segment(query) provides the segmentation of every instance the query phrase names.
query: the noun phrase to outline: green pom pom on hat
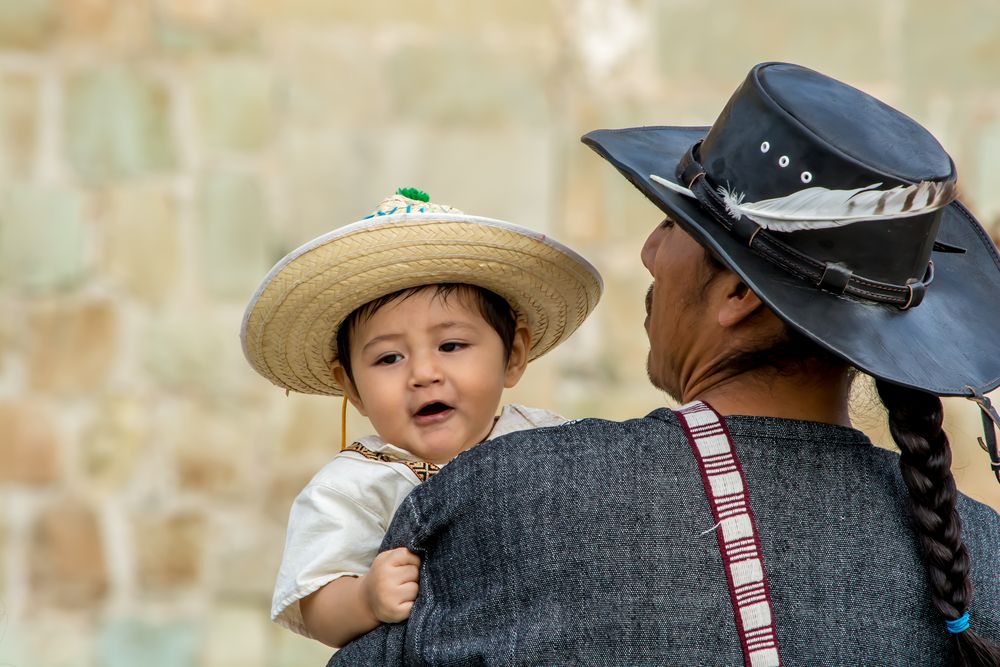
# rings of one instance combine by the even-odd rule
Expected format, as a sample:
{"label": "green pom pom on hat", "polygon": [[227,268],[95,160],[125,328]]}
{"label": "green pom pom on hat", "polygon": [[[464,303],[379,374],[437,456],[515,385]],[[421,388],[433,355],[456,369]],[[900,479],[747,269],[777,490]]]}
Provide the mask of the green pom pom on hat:
{"label": "green pom pom on hat", "polygon": [[414,200],[425,202],[429,202],[429,195],[425,192],[416,188],[408,187],[402,187],[397,189],[396,193],[404,197]]}
{"label": "green pom pom on hat", "polygon": [[441,214],[462,215],[461,211],[452,207],[442,204],[430,202],[428,194],[416,188],[399,188],[395,193],[381,202],[369,217],[404,214],[408,215],[423,214]]}

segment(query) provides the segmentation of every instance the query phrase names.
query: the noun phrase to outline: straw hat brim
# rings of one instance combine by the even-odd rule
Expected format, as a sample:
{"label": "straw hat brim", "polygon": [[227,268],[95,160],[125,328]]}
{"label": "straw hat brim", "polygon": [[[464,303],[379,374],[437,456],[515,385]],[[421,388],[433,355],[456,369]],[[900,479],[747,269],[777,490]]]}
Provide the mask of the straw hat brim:
{"label": "straw hat brim", "polygon": [[484,287],[506,299],[531,333],[530,359],[537,358],[565,340],[596,306],[604,287],[600,275],[589,262],[569,248],[540,233],[503,221],[467,215],[432,213],[403,213],[368,218],[325,234],[291,252],[271,269],[253,296],[242,320],[241,340],[245,356],[255,369],[279,387],[307,394],[342,395],[330,367],[337,356],[336,333],[341,322],[355,309],[381,296],[422,284],[465,283]]}

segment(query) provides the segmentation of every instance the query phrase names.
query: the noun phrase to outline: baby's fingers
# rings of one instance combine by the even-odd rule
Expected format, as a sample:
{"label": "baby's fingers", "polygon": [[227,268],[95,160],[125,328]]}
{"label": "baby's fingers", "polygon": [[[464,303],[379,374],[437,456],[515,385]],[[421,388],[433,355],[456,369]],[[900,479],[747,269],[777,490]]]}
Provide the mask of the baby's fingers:
{"label": "baby's fingers", "polygon": [[386,592],[380,604],[382,612],[377,616],[384,622],[399,622],[409,617],[412,607],[419,591],[418,585],[412,582],[395,586]]}
{"label": "baby's fingers", "polygon": [[410,582],[419,582],[419,567],[412,565],[406,565],[395,568],[392,573],[392,580],[399,584]]}
{"label": "baby's fingers", "polygon": [[409,582],[400,585],[397,590],[400,602],[400,604],[409,604],[416,600],[419,590],[419,585],[415,582]]}
{"label": "baby's fingers", "polygon": [[404,547],[400,547],[384,553],[390,554],[389,558],[389,562],[396,566],[419,566],[421,562],[420,557]]}
{"label": "baby's fingers", "polygon": [[410,616],[413,604],[413,602],[403,602],[395,606],[386,613],[385,617],[381,619],[383,622],[392,623],[396,623],[404,621]]}

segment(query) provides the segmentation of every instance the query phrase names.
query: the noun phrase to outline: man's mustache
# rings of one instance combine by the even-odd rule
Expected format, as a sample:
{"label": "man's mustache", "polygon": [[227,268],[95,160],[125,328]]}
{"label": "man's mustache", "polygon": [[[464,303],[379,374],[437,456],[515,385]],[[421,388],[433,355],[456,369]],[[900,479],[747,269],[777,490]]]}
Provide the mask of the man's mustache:
{"label": "man's mustache", "polygon": [[647,315],[650,313],[652,301],[652,296],[654,284],[652,282],[646,292],[645,299],[645,310]]}

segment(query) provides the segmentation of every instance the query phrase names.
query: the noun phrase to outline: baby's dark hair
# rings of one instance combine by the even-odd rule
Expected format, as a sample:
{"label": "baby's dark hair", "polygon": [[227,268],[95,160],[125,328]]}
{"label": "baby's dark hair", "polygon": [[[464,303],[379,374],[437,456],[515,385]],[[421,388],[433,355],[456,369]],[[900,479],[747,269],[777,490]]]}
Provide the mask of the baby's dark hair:
{"label": "baby's dark hair", "polygon": [[350,357],[350,347],[351,337],[358,326],[369,320],[381,307],[398,300],[404,300],[426,289],[435,289],[434,297],[446,301],[455,294],[461,299],[468,299],[469,305],[474,305],[485,320],[498,333],[504,348],[504,360],[508,360],[512,349],[516,327],[516,315],[508,302],[494,292],[479,286],[462,283],[440,283],[442,284],[424,285],[403,289],[377,298],[361,306],[350,313],[341,324],[336,334],[337,358],[351,382],[354,380]]}

